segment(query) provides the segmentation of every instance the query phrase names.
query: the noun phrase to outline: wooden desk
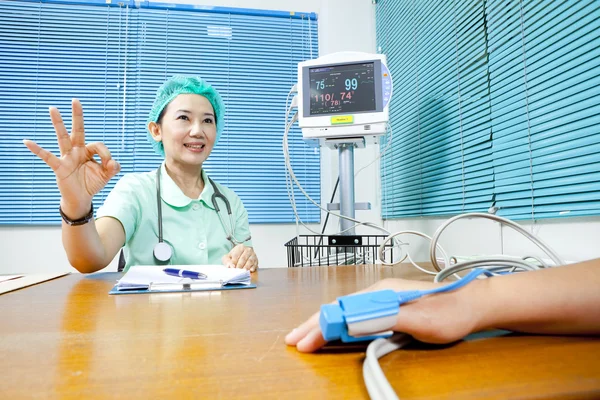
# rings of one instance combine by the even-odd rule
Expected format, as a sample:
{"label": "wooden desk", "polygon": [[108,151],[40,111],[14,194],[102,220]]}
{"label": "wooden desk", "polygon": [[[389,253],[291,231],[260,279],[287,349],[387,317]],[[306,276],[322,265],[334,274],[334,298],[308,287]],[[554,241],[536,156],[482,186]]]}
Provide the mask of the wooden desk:
{"label": "wooden desk", "polygon": [[[358,290],[384,277],[415,277],[413,269],[366,266],[261,270],[256,278],[259,289],[203,293],[108,296],[108,292],[120,274],[73,275],[0,296],[0,398],[218,398],[299,398],[305,400],[327,398],[368,398],[362,379],[364,347],[343,352],[331,351],[314,354],[301,354],[282,343],[285,334],[327,302],[340,295]],[[462,342],[445,348],[418,346],[390,354],[380,361],[400,398],[468,399],[561,398],[600,398],[600,338],[514,336]]]}

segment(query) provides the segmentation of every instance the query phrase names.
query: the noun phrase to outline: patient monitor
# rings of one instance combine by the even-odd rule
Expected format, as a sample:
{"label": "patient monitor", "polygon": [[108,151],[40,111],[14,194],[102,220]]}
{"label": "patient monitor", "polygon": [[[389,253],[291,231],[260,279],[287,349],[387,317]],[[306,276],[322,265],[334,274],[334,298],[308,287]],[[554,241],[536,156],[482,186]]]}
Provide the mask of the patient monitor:
{"label": "patient monitor", "polygon": [[304,139],[317,139],[323,144],[328,139],[351,138],[361,137],[368,138],[384,134],[389,116],[389,104],[392,93],[392,80],[386,64],[386,55],[354,52],[341,52],[298,63],[298,103],[299,125],[302,130]]}
{"label": "patient monitor", "polygon": [[347,217],[340,220],[341,230],[346,235],[354,235],[355,211],[370,209],[370,203],[354,203],[354,148],[362,148],[369,142],[375,142],[377,136],[385,134],[389,117],[389,106],[392,94],[392,80],[387,65],[385,55],[355,52],[341,52],[298,63],[298,122],[303,134],[303,139],[312,144],[323,145],[338,150],[339,158],[339,169],[340,203],[327,204],[328,210],[339,210],[341,215]]}

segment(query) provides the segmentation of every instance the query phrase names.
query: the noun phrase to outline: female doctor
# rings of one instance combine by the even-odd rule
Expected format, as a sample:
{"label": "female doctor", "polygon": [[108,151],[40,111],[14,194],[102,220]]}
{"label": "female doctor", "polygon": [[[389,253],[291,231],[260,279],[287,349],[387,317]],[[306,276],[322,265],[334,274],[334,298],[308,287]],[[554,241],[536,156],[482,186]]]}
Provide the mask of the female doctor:
{"label": "female doctor", "polygon": [[[28,149],[42,159],[54,172],[61,195],[62,239],[70,263],[82,273],[91,273],[106,267],[124,245],[127,269],[132,265],[191,264],[223,264],[228,267],[244,268],[253,272],[259,267],[257,257],[251,245],[247,212],[239,198],[234,192],[210,179],[202,167],[221,135],[224,119],[224,104],[218,92],[200,78],[175,76],[163,84],[158,90],[148,121],[149,138],[155,150],[166,158],[157,171],[127,174],[120,179],[97,212],[94,221],[92,198],[120,171],[120,166],[103,143],[85,143],[82,105],[75,98],[72,103],[72,132],[68,135],[58,109],[50,107],[50,115],[56,133],[61,156],[59,158],[30,140],[23,141]],[[99,155],[101,162],[96,162],[93,155]]]}

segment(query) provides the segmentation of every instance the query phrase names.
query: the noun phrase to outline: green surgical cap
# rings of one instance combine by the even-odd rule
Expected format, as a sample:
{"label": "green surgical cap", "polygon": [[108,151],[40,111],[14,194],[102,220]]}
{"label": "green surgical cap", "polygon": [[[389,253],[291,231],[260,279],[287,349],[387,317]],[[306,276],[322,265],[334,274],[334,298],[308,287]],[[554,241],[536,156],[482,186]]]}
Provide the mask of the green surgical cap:
{"label": "green surgical cap", "polygon": [[[208,99],[214,109],[217,128],[217,133],[215,143],[217,143],[221,135],[223,127],[225,107],[222,99],[219,93],[208,83],[199,77],[173,76],[158,88],[154,102],[147,121],[147,125],[151,122],[158,122],[159,116],[172,100],[181,94],[198,94]],[[163,143],[155,141],[148,130],[148,138],[156,153],[165,156]]]}

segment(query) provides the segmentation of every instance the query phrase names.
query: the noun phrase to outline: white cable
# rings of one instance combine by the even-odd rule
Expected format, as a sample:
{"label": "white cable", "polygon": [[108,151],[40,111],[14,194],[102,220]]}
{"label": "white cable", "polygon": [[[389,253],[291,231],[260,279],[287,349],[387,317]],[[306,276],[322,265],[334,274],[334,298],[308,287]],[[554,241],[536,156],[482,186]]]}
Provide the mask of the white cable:
{"label": "white cable", "polygon": [[487,258],[479,260],[475,260],[458,263],[439,272],[435,277],[434,282],[440,282],[450,275],[467,269],[480,268],[487,269],[493,272],[508,272],[513,269],[526,270],[530,271],[539,269],[541,269],[527,262],[515,260],[513,259],[509,261],[503,257],[499,257],[497,258]]}
{"label": "white cable", "polygon": [[[290,171],[291,163],[286,158],[286,187],[288,190],[288,195],[296,220],[296,225],[300,224],[306,229],[313,234],[321,236],[320,232],[314,230],[303,222],[300,217],[298,213],[296,204],[295,200],[294,185],[294,181],[292,179]],[[297,119],[297,114],[295,114],[290,122],[286,126],[286,132],[284,135],[284,157],[289,157],[289,148],[287,142],[287,133],[289,129]],[[306,195],[302,187],[301,191]],[[287,178],[289,175],[289,183]],[[288,168],[288,161],[290,166]],[[342,232],[337,234],[344,233]]]}
{"label": "white cable", "polygon": [[393,137],[393,130],[392,126],[388,123],[386,123],[386,127],[389,128],[390,136],[387,144],[383,151],[369,163],[364,166],[357,171],[355,172],[354,177],[356,178],[360,172],[372,165],[374,163],[381,158],[384,157],[387,152],[391,146]]}
{"label": "white cable", "polygon": [[[404,261],[405,257],[397,262],[393,262],[389,263],[385,261],[384,252],[385,247],[389,241],[402,234],[411,234],[427,239],[431,241],[432,239],[431,237],[423,233],[417,231],[407,230],[405,231],[400,231],[390,235],[380,244],[378,253],[379,255],[379,261],[384,265],[389,266],[393,266]],[[450,263],[449,259],[446,253],[439,243],[437,246],[442,254],[444,261],[444,265],[448,266]],[[415,263],[411,259],[408,250],[407,252],[407,256],[411,262],[411,264],[420,270],[426,273],[431,274],[436,274],[435,272],[427,271],[422,268]]]}
{"label": "white cable", "polygon": [[[286,191],[295,216],[296,234],[297,241],[299,241],[300,232],[299,231],[299,217],[295,207],[296,206],[295,199],[293,191],[293,185],[291,184],[287,168],[285,170],[285,175]],[[290,95],[294,92],[294,88],[296,88],[296,85],[293,86],[288,93],[286,98],[285,107],[286,109],[285,124],[284,130],[287,129],[289,115],[292,105],[288,106],[289,100]]]}
{"label": "white cable", "polygon": [[384,339],[383,338],[377,339],[370,343],[366,351],[366,357],[363,364],[363,376],[369,395],[372,400],[397,400],[399,399],[391,386],[387,380],[378,362],[378,359],[394,351],[403,347],[412,340],[410,336],[403,334],[396,334],[390,338]]}
{"label": "white cable", "polygon": [[[287,167],[285,169],[285,173],[286,189],[295,218],[296,228],[296,235],[298,242],[299,240],[300,233],[299,228],[299,223],[303,224],[297,211],[293,183],[289,174]],[[290,105],[286,112],[286,125],[285,130],[288,130],[290,125],[294,123],[294,117],[290,123],[287,122],[289,116],[289,112],[293,106]],[[291,93],[291,89],[288,95],[288,100]],[[286,107],[287,105],[287,100],[286,101]]]}
{"label": "white cable", "polygon": [[540,267],[548,268],[549,266],[545,261],[538,257],[534,256],[525,256],[524,255],[523,260],[532,259],[538,262]]}
{"label": "white cable", "polygon": [[[467,213],[451,218],[438,228],[431,241],[430,250],[430,258],[433,265],[436,270],[441,271],[442,269],[437,262],[436,253],[438,239],[443,231],[451,224],[459,219],[468,218],[481,218],[490,219],[511,227],[534,243],[551,258],[555,265],[563,265],[564,261],[546,244],[540,239],[530,233],[519,225],[508,219],[491,214],[483,213]],[[507,257],[505,262],[509,263],[514,261],[514,258]],[[448,266],[447,262],[445,265]]]}
{"label": "white cable", "polygon": [[411,264],[416,268],[426,274],[431,275],[437,275],[437,273],[432,271],[429,271],[421,267],[413,261],[410,255],[411,254],[407,252],[406,255]]}

